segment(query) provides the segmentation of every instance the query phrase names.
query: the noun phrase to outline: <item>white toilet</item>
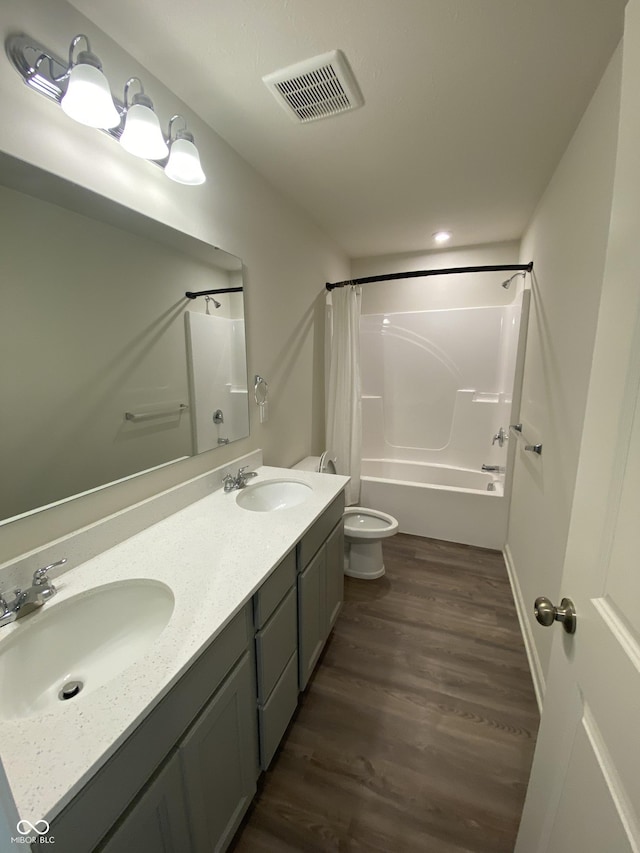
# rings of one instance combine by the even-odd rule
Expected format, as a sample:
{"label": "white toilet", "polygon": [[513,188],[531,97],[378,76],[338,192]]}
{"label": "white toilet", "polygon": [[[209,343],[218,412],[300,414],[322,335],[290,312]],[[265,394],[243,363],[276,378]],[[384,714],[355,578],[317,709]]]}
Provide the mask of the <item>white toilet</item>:
{"label": "white toilet", "polygon": [[[361,507],[347,507],[343,513],[345,541],[345,564],[344,573],[351,577],[363,579],[377,579],[385,574],[381,540],[395,534],[398,529],[398,521],[392,516],[377,510]],[[319,457],[309,456],[294,465],[294,469],[336,474],[335,460],[326,451]]]}
{"label": "white toilet", "polygon": [[381,511],[360,507],[347,507],[344,512],[345,556],[345,574],[352,577],[366,579],[380,578],[385,572],[381,540],[395,534],[398,529],[398,521],[393,517]]}

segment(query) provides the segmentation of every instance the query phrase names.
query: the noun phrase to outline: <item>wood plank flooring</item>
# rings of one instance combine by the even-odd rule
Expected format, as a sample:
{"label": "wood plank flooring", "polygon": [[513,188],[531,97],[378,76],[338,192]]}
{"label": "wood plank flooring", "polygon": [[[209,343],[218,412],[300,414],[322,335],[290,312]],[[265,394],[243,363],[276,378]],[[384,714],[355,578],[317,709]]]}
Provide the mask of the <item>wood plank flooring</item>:
{"label": "wood plank flooring", "polygon": [[400,534],[384,542],[386,576],[373,582],[345,578],[345,604],[318,668],[270,770],[263,777],[259,793],[233,847],[234,853],[309,853],[329,851],[379,851],[386,853],[512,853],[529,774],[539,718],[529,671],[502,555],[493,551]]}

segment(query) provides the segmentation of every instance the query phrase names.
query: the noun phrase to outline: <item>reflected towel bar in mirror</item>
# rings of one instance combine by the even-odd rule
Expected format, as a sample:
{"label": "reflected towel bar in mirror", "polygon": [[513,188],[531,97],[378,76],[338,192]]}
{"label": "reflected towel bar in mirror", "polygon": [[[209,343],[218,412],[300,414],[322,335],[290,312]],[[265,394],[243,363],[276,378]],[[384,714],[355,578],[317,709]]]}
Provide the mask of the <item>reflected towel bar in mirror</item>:
{"label": "reflected towel bar in mirror", "polygon": [[154,411],[132,412],[125,412],[125,420],[133,421],[169,415],[180,414],[189,408],[188,404],[182,403],[175,407]]}

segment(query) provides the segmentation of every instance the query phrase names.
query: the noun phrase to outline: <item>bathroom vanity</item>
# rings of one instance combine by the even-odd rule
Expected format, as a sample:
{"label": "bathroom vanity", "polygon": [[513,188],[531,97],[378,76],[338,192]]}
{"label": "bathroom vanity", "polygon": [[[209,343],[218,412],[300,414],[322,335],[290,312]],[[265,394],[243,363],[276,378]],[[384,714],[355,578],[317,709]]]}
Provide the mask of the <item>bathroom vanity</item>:
{"label": "bathroom vanity", "polygon": [[[342,599],[343,553],[342,524],[344,477],[261,467],[253,486],[225,494],[219,485],[227,467],[176,489],[200,494],[214,482],[217,488],[54,579],[59,594],[39,612],[7,627],[0,639],[0,670],[5,649],[17,644],[48,613],[79,613],[84,601],[108,584],[128,595],[131,583],[166,586],[174,597],[173,609],[163,630],[138,659],[129,661],[105,682],[91,686],[93,659],[88,661],[86,689],[69,701],[48,700],[41,708],[25,703],[0,708],[3,758],[21,818],[48,821],[57,849],[78,852],[125,853],[164,850],[185,853],[226,849],[254,795],[259,774],[269,766],[336,619]],[[296,481],[309,487],[303,501],[284,508],[245,509],[266,482]],[[119,610],[111,608],[107,619],[118,620]],[[123,530],[132,523],[122,518]]]}

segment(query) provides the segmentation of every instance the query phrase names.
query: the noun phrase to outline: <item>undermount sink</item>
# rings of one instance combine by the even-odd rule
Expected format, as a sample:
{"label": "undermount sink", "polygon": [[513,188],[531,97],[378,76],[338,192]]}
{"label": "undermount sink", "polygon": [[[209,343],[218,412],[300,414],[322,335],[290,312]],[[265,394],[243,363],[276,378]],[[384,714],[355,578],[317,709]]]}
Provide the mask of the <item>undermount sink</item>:
{"label": "undermount sink", "polygon": [[236,500],[238,505],[244,509],[260,512],[266,512],[285,509],[299,505],[308,499],[312,493],[312,487],[302,482],[294,480],[272,480],[249,486],[238,493]]}
{"label": "undermount sink", "polygon": [[136,579],[104,585],[57,603],[46,604],[34,614],[24,617],[5,641],[0,638],[0,677],[3,687],[0,697],[0,716],[6,719],[26,717],[53,710],[67,704],[73,705],[79,699],[112,679],[142,656],[167,625],[174,608],[174,597],[170,587],[154,580]]}

